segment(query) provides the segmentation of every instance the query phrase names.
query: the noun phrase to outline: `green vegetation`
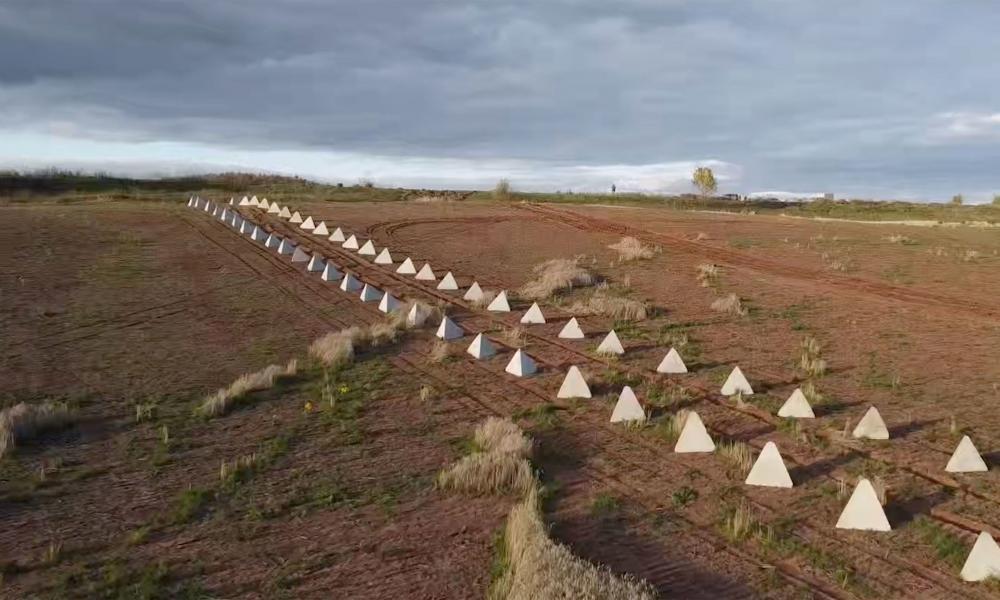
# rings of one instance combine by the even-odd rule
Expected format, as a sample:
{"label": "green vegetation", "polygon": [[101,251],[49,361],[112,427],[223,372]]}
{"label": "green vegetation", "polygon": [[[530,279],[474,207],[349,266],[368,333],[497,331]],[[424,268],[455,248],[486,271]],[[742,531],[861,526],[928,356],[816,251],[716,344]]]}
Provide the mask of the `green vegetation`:
{"label": "green vegetation", "polygon": [[956,570],[961,568],[966,558],[968,550],[962,540],[949,532],[926,516],[920,515],[913,521],[912,525],[920,536],[923,542],[931,546],[938,558]]}
{"label": "green vegetation", "polygon": [[600,516],[606,516],[615,513],[620,509],[621,503],[619,499],[610,493],[603,492],[595,496],[591,504],[591,510],[592,514]]}
{"label": "green vegetation", "polygon": [[698,492],[689,486],[682,486],[682,487],[673,492],[671,498],[673,505],[678,508],[684,508],[698,499]]}

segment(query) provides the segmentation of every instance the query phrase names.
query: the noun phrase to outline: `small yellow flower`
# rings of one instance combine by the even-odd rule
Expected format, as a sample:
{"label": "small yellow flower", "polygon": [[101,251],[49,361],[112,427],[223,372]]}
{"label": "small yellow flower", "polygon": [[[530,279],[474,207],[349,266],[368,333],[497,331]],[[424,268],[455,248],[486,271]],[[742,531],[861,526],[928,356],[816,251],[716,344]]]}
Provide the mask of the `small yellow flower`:
{"label": "small yellow flower", "polygon": [[350,391],[350,388],[346,385],[341,385],[338,391],[341,395],[346,394]]}
{"label": "small yellow flower", "polygon": [[312,412],[313,408],[312,402],[311,401],[307,401],[304,406],[304,410],[307,414],[308,413]]}

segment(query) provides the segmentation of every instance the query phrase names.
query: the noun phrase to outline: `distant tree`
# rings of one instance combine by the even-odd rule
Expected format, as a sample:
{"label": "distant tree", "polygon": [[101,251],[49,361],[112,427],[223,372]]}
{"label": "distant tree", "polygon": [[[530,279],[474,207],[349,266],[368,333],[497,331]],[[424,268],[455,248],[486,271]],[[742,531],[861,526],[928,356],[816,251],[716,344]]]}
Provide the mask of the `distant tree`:
{"label": "distant tree", "polygon": [[707,167],[699,167],[695,169],[692,178],[692,182],[703,196],[707,196],[716,192],[717,188],[717,182],[711,169]]}
{"label": "distant tree", "polygon": [[958,195],[953,196],[951,200],[951,204],[956,205],[962,205],[964,201],[964,197],[960,194],[956,194]]}
{"label": "distant tree", "polygon": [[511,189],[508,179],[500,179],[494,188],[493,193],[494,199],[504,201],[510,199]]}
{"label": "distant tree", "polygon": [[991,203],[995,206],[1000,206],[1000,194],[995,194]]}

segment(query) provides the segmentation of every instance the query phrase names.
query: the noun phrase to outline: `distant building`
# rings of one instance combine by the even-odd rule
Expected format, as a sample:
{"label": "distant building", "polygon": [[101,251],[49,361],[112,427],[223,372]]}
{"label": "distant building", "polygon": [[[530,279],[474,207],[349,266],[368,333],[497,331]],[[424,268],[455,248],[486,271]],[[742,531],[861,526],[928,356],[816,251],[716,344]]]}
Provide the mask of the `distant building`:
{"label": "distant building", "polygon": [[831,201],[835,199],[834,193],[829,193],[829,192],[823,194],[823,199]]}

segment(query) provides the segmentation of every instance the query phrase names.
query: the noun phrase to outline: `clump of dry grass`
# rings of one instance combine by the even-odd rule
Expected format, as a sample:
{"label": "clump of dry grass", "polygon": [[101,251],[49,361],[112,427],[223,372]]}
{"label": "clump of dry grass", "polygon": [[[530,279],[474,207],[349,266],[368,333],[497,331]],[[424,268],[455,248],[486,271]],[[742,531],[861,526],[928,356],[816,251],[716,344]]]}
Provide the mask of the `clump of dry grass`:
{"label": "clump of dry grass", "polygon": [[484,309],[495,299],[498,294],[498,292],[491,290],[483,290],[482,297],[476,300],[471,301],[471,305],[475,308],[480,309]]}
{"label": "clump of dry grass", "polygon": [[522,348],[526,345],[527,339],[527,329],[519,325],[504,328],[501,333],[501,337],[510,345],[517,348]]}
{"label": "clump of dry grass", "polygon": [[440,320],[441,313],[440,308],[416,301],[409,303],[402,309],[389,314],[384,320],[365,327],[355,326],[327,334],[315,340],[309,347],[309,354],[320,361],[327,367],[335,368],[352,362],[357,351],[366,348],[378,348],[397,341],[404,330],[411,328],[407,321],[407,316],[411,308],[415,305],[428,316],[426,321]]}
{"label": "clump of dry grass", "polygon": [[224,415],[232,408],[233,404],[250,392],[259,391],[271,388],[280,378],[294,376],[297,372],[297,359],[292,359],[284,366],[272,364],[259,371],[242,375],[226,388],[222,388],[206,398],[198,408],[199,413],[207,417],[215,417]]}
{"label": "clump of dry grass", "polygon": [[887,502],[887,485],[884,479],[881,476],[877,475],[870,478],[870,481],[878,499],[881,505],[885,506]]}
{"label": "clump of dry grass", "polygon": [[967,249],[962,256],[963,262],[971,262],[981,257],[981,253],[979,251],[972,249]]}
{"label": "clump of dry grass", "polygon": [[520,289],[518,294],[523,298],[531,300],[541,300],[549,298],[558,292],[578,287],[591,286],[594,282],[594,276],[578,264],[582,257],[572,259],[552,259],[537,265],[532,269],[536,278],[524,284]]}
{"label": "clump of dry grass", "polygon": [[511,197],[511,186],[508,180],[502,177],[496,184],[493,191],[493,196],[495,200],[502,201],[508,201]]}
{"label": "clump of dry grass", "polygon": [[475,494],[502,494],[509,493],[526,494],[534,487],[536,480],[529,462],[533,447],[532,440],[523,434],[520,428],[509,419],[491,417],[477,427],[474,437],[477,446],[480,450],[464,457],[438,475],[437,483],[440,488]]}
{"label": "clump of dry grass", "polygon": [[712,302],[710,308],[714,311],[735,316],[747,316],[748,310],[743,304],[742,300],[735,293],[731,293],[726,296],[719,298]]}
{"label": "clump of dry grass", "polygon": [[733,465],[742,476],[746,476],[749,472],[753,465],[753,453],[749,445],[740,441],[723,441],[718,444],[718,451],[721,456]]}
{"label": "clump of dry grass", "polygon": [[618,242],[607,247],[614,250],[619,254],[619,262],[626,262],[635,260],[652,258],[655,253],[655,249],[634,237],[628,236],[623,238]]}
{"label": "clump of dry grass", "polygon": [[522,458],[528,459],[532,456],[533,446],[532,440],[523,434],[520,428],[511,420],[504,418],[490,417],[476,429],[474,437],[476,444],[484,451],[515,455]]}
{"label": "clump of dry grass", "polygon": [[363,342],[367,335],[367,330],[356,326],[336,332],[329,333],[313,341],[309,348],[309,354],[323,363],[326,367],[338,367],[353,362],[355,354],[355,346]]}
{"label": "clump of dry grass", "polygon": [[650,585],[629,575],[617,576],[605,567],[598,567],[573,555],[567,547],[552,540],[542,517],[538,490],[534,486],[524,500],[512,508],[503,534],[507,560],[507,570],[490,590],[489,598],[493,600],[534,600],[540,598],[596,598],[614,600],[652,600],[657,595]]}
{"label": "clump of dry grass", "polygon": [[428,360],[433,363],[441,363],[448,359],[451,355],[451,348],[449,344],[442,340],[436,340],[433,344],[428,352]]}
{"label": "clump of dry grass", "polygon": [[821,356],[822,347],[818,341],[812,336],[807,336],[801,343],[800,369],[809,377],[816,378],[821,377],[825,374],[827,366],[826,362]]}
{"label": "clump of dry grass", "polygon": [[759,525],[749,506],[745,503],[741,503],[741,505],[725,518],[723,525],[725,534],[732,540],[737,541],[745,538],[758,529]]}
{"label": "clump of dry grass", "polygon": [[704,263],[697,266],[697,279],[703,287],[711,287],[717,283],[722,273],[722,268],[717,265],[709,263]]}
{"label": "clump of dry grass", "polygon": [[884,238],[891,243],[895,243],[905,245],[912,245],[918,243],[914,239],[902,234],[894,234]]}
{"label": "clump of dry grass", "polygon": [[70,423],[72,419],[71,413],[66,403],[46,401],[39,404],[30,404],[22,402],[0,411],[0,457],[5,456],[16,448],[17,444],[44,432],[64,427]]}
{"label": "clump of dry grass", "polygon": [[622,296],[614,295],[608,292],[608,287],[596,289],[588,298],[574,302],[568,311],[578,314],[596,314],[610,317],[616,320],[633,321],[645,320],[648,316],[650,308],[645,302]]}
{"label": "clump of dry grass", "polygon": [[675,443],[682,431],[690,411],[686,409],[680,409],[669,418],[662,421],[656,427],[656,434],[670,443]]}

